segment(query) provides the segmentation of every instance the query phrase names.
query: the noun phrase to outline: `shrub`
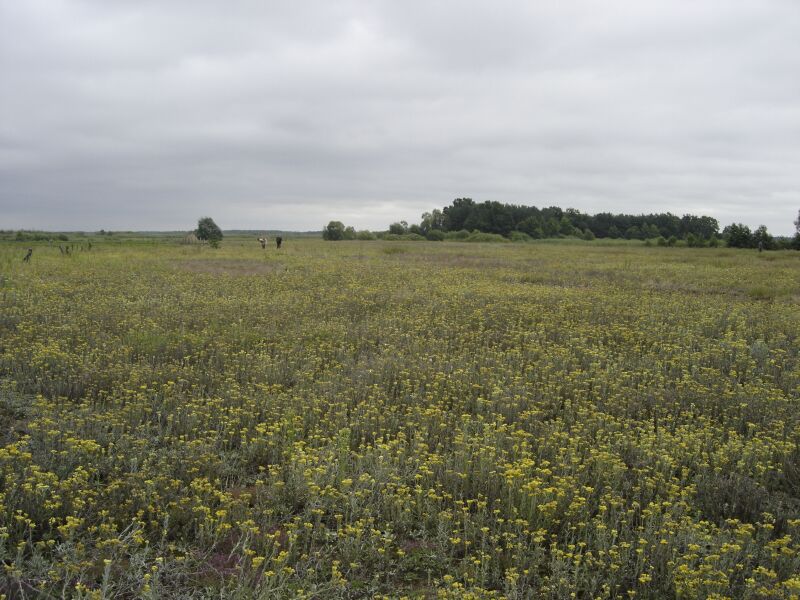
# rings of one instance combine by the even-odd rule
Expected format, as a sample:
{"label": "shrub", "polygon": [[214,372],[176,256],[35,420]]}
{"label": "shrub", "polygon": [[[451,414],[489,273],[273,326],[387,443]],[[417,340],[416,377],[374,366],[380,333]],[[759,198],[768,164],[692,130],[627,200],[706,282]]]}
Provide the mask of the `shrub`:
{"label": "shrub", "polygon": [[376,240],[376,235],[371,232],[367,230],[361,230],[356,233],[356,239],[366,241]]}
{"label": "shrub", "polygon": [[513,242],[532,242],[533,238],[527,234],[523,232],[514,230],[510,234],[509,239]]}
{"label": "shrub", "polygon": [[396,235],[403,235],[408,232],[408,228],[407,223],[403,222],[394,222],[389,227],[389,233]]}
{"label": "shrub", "polygon": [[470,236],[470,232],[464,229],[460,229],[462,230],[447,232],[445,235],[445,239],[450,240],[466,240]]}
{"label": "shrub", "polygon": [[507,243],[510,241],[501,235],[497,234],[478,232],[480,231],[475,231],[467,237],[465,241],[469,242],[486,243]]}
{"label": "shrub", "polygon": [[692,233],[687,234],[686,242],[687,246],[692,247],[705,247],[706,244],[704,239],[701,237]]}
{"label": "shrub", "polygon": [[426,239],[430,241],[443,241],[446,237],[444,232],[437,229],[433,229],[428,232]]}

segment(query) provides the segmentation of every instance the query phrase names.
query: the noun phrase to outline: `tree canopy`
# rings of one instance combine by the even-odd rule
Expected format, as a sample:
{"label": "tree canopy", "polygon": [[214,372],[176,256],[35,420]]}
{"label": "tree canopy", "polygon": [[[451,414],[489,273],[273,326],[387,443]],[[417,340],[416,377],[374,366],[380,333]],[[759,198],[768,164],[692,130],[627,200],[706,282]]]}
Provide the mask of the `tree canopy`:
{"label": "tree canopy", "polygon": [[212,246],[216,246],[223,238],[222,230],[218,226],[211,217],[203,217],[198,220],[198,225],[195,233],[198,239],[209,242]]}
{"label": "tree canopy", "polygon": [[[495,201],[476,202],[470,198],[456,198],[450,206],[422,214],[421,224],[406,228],[410,231],[414,227],[418,227],[423,235],[434,229],[446,232],[464,230],[498,234],[508,237],[514,231],[522,232],[533,238],[568,236],[608,238],[646,239],[660,236],[686,238],[691,234],[699,239],[708,240],[719,234],[719,225],[716,219],[708,216],[685,215],[680,217],[670,213],[661,213],[634,215],[603,212],[592,215],[570,208],[565,210],[554,206],[542,208],[521,205],[505,204]],[[393,224],[390,229],[399,229],[398,224]]]}

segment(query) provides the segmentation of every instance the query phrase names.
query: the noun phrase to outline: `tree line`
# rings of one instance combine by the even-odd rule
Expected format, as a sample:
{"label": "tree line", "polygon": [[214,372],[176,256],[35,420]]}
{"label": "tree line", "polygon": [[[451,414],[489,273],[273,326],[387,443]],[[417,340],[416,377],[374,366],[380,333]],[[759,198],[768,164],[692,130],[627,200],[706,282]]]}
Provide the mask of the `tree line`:
{"label": "tree line", "polygon": [[635,215],[604,212],[591,215],[571,208],[527,206],[501,203],[496,201],[476,202],[470,198],[457,198],[449,206],[424,213],[419,224],[408,225],[405,221],[389,225],[389,234],[402,235],[417,235],[430,239],[443,239],[441,233],[450,238],[455,233],[478,232],[497,235],[514,240],[565,237],[578,237],[589,240],[600,238],[640,240],[656,239],[667,245],[673,245],[680,239],[690,246],[718,245],[722,239],[730,247],[774,249],[793,247],[800,250],[800,212],[794,224],[797,232],[794,238],[775,238],[763,224],[754,231],[744,224],[731,224],[720,232],[718,220],[709,216],[686,215],[678,216],[668,212]]}
{"label": "tree line", "polygon": [[[451,205],[423,214],[420,224],[408,227],[409,232],[418,232],[424,235],[430,230],[437,229],[446,232],[463,230],[497,234],[508,237],[514,232],[521,232],[534,239],[572,236],[590,239],[600,238],[648,239],[657,237],[686,239],[692,236],[702,240],[709,240],[720,234],[718,220],[708,216],[685,215],[680,217],[670,213],[662,213],[635,215],[604,212],[592,215],[570,208],[565,210],[557,206],[542,207],[507,204],[495,201],[476,202],[469,198],[457,198]],[[398,229],[396,223],[390,229]]]}

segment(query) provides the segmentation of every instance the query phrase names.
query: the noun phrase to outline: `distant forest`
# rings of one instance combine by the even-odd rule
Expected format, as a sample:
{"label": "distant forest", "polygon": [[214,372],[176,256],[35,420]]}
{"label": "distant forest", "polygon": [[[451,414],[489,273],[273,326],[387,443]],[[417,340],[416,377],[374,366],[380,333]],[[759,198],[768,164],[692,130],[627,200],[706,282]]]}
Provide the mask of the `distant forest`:
{"label": "distant forest", "polygon": [[571,208],[565,210],[558,207],[542,208],[501,203],[496,201],[476,202],[469,198],[457,198],[449,207],[423,214],[421,224],[408,227],[408,232],[425,235],[429,230],[436,229],[446,232],[463,230],[497,234],[507,237],[514,231],[522,232],[535,239],[563,236],[640,239],[663,237],[687,238],[691,235],[706,241],[719,234],[719,222],[710,216],[685,215],[680,217],[670,213],[658,213],[642,215],[614,214],[606,212],[590,215]]}
{"label": "distant forest", "polygon": [[423,240],[440,241],[444,240],[521,242],[547,238],[572,237],[586,240],[611,239],[645,240],[646,245],[686,245],[695,247],[726,245],[730,247],[769,249],[800,249],[800,212],[794,224],[797,232],[793,237],[773,237],[763,224],[753,231],[748,226],[738,223],[728,225],[720,232],[718,220],[710,216],[684,215],[680,217],[669,212],[634,215],[603,212],[592,215],[571,208],[526,206],[487,201],[478,203],[469,198],[457,198],[449,206],[424,213],[419,224],[409,224],[404,221],[392,223],[387,232],[357,231],[339,221],[332,221],[321,231],[324,240]]}
{"label": "distant forest", "polygon": [[772,249],[787,247],[800,248],[800,216],[795,224],[799,232],[794,238],[774,238],[763,225],[752,231],[745,225],[733,223],[720,232],[718,220],[709,216],[684,215],[680,217],[671,213],[656,213],[636,215],[604,212],[590,215],[571,208],[524,206],[491,201],[476,202],[469,198],[457,198],[450,206],[424,213],[419,224],[408,225],[404,222],[392,223],[389,228],[389,235],[421,236],[428,239],[462,239],[469,233],[479,232],[484,236],[501,236],[515,241],[562,237],[577,237],[589,240],[601,238],[640,240],[656,240],[663,245],[674,245],[679,239],[691,246],[716,246],[722,239],[728,246]]}

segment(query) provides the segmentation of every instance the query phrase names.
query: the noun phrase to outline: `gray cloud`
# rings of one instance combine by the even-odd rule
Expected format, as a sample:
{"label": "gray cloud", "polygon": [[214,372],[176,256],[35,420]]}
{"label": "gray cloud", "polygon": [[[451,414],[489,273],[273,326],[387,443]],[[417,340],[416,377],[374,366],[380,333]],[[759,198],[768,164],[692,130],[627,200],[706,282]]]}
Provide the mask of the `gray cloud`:
{"label": "gray cloud", "polygon": [[586,211],[705,213],[727,222],[766,223],[773,233],[788,234],[800,203],[800,7],[796,0],[605,0],[464,2],[317,1],[296,3],[244,1],[225,6],[206,0],[124,2],[117,0],[0,0],[0,227],[66,229],[187,229],[201,214],[211,214],[225,228],[316,229],[334,217],[359,227],[382,228],[397,218],[416,222],[420,213],[462,196],[528,204],[570,206]]}

